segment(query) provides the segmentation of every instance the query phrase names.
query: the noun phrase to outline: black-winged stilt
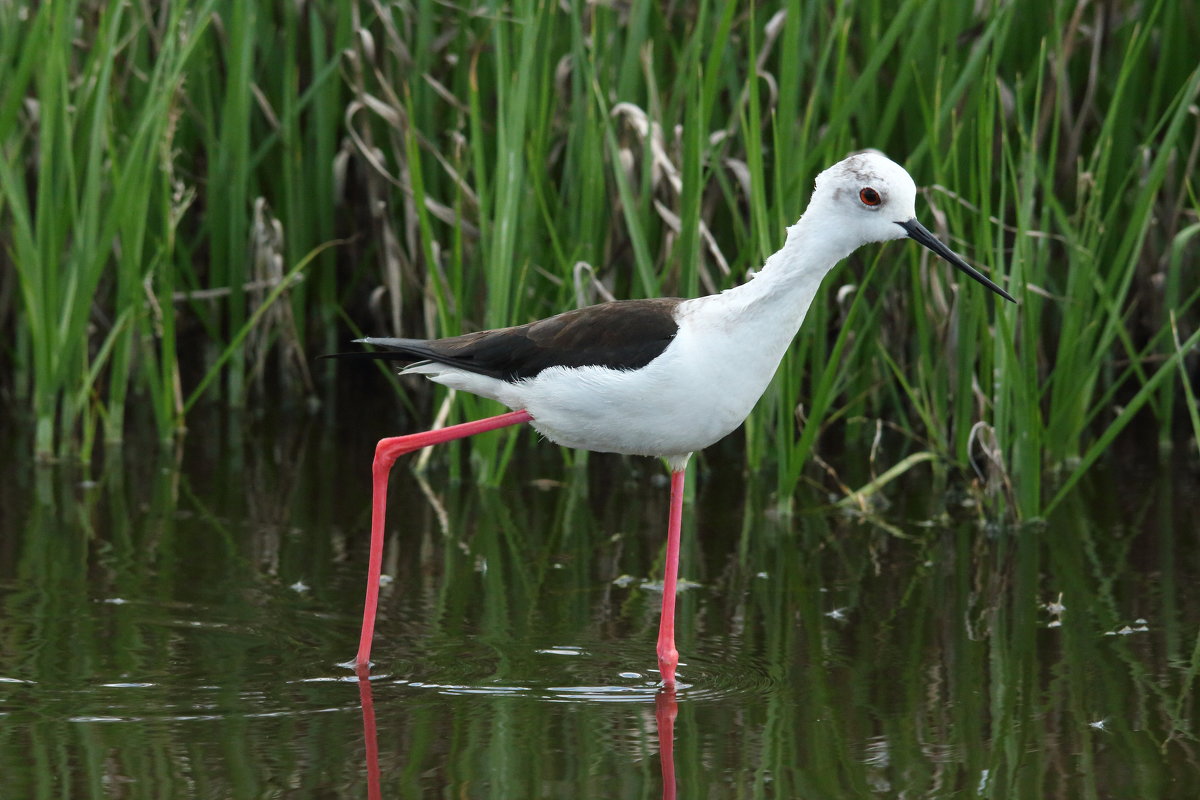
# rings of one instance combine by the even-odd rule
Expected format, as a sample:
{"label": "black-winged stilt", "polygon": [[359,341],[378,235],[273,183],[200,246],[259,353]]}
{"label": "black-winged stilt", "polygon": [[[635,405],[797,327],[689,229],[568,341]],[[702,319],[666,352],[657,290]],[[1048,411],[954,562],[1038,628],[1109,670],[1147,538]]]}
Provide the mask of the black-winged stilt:
{"label": "black-winged stilt", "polygon": [[692,299],[668,298],[617,301],[574,310],[528,324],[434,340],[371,338],[357,340],[384,350],[340,355],[410,362],[403,374],[420,374],[437,383],[496,400],[514,410],[498,416],[432,431],[380,440],[374,457],[372,533],[367,593],[357,666],[367,669],[373,635],[381,566],[388,471],[398,456],[419,448],[523,422],[561,445],[598,451],[661,457],[671,469],[671,496],[661,617],[657,653],[663,683],[674,685],[678,658],[674,640],[674,615],[685,466],[691,454],[718,441],[741,424],[766,388],[802,322],[823,278],[839,261],[864,244],[908,237],[918,242],[1010,302],[1013,298],[938,240],[915,219],[916,186],[906,170],[878,152],[856,153],[820,173],[807,210],[787,232],[786,242],[750,281],[718,294]]}

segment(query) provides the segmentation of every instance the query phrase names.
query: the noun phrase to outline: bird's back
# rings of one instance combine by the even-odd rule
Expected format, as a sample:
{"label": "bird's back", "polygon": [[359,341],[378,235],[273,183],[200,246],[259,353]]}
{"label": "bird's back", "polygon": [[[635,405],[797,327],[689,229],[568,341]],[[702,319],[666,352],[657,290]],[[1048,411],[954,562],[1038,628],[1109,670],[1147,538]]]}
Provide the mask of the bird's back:
{"label": "bird's back", "polygon": [[514,382],[535,377],[547,368],[597,366],[615,369],[640,369],[660,355],[678,332],[673,312],[681,300],[675,297],[611,302],[574,310],[522,325],[431,340],[399,338],[366,338],[358,341],[383,349],[377,352],[345,355],[405,362],[432,362],[504,381]]}

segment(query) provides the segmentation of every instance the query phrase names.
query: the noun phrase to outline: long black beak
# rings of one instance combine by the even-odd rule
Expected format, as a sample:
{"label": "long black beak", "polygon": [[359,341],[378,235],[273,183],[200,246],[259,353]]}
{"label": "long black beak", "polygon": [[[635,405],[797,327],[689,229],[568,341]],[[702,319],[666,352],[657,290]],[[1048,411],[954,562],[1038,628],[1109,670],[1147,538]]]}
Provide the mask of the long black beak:
{"label": "long black beak", "polygon": [[915,218],[902,222],[895,223],[905,230],[910,238],[923,245],[961,271],[1000,296],[1012,302],[1017,302],[1011,295],[969,264],[940,241]]}

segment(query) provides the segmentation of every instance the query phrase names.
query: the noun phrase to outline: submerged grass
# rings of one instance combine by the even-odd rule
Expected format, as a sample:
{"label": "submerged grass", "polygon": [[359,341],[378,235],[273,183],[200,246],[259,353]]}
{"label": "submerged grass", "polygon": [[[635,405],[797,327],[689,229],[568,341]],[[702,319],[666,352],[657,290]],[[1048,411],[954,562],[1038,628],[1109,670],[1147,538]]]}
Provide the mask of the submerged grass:
{"label": "submerged grass", "polygon": [[[747,467],[775,469],[777,501],[788,505],[814,453],[868,448],[885,469],[917,451],[978,470],[993,497],[1020,519],[1046,514],[1138,413],[1154,417],[1159,442],[1195,448],[1197,187],[1200,11],[1187,4],[904,3],[612,5],[525,0],[466,8],[420,0],[402,4],[203,3],[189,8],[77,2],[0,7],[0,224],[4,227],[0,305],[10,402],[32,414],[42,457],[87,456],[97,433],[117,442],[133,409],[149,405],[163,439],[186,426],[187,410],[201,399],[238,405],[333,394],[309,378],[306,355],[337,348],[343,318],[374,334],[433,336],[525,321],[600,299],[720,291],[759,266],[803,209],[815,173],[857,147],[879,147],[906,165],[923,188],[927,224],[1020,299],[1004,305],[909,246],[866,248],[831,277],[768,393],[746,426]],[[511,436],[470,443],[485,480],[494,480],[511,454]],[[488,413],[483,402],[459,397],[450,416]]]}

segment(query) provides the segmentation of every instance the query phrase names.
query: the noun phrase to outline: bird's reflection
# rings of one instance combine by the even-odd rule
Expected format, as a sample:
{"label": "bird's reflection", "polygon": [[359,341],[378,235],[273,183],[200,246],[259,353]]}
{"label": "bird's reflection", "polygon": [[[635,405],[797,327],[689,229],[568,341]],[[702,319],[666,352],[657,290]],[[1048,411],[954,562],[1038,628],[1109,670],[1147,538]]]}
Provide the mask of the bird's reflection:
{"label": "bird's reflection", "polygon": [[676,796],[676,783],[673,751],[674,735],[674,725],[677,714],[677,704],[675,686],[669,685],[659,690],[655,699],[657,728],[663,789],[662,794],[663,800],[674,800]]}
{"label": "bird's reflection", "polygon": [[[676,800],[675,768],[673,751],[674,737],[674,725],[678,710],[675,686],[665,686],[658,691],[655,698],[655,711],[662,779],[662,800]],[[380,800],[382,796],[380,785],[380,775],[376,723],[371,684],[368,667],[360,666],[356,668],[361,705],[368,792],[368,800]]]}
{"label": "bird's reflection", "polygon": [[375,716],[369,670],[366,666],[360,665],[356,668],[362,709],[363,732],[369,800],[380,800],[381,796],[377,737]]}

